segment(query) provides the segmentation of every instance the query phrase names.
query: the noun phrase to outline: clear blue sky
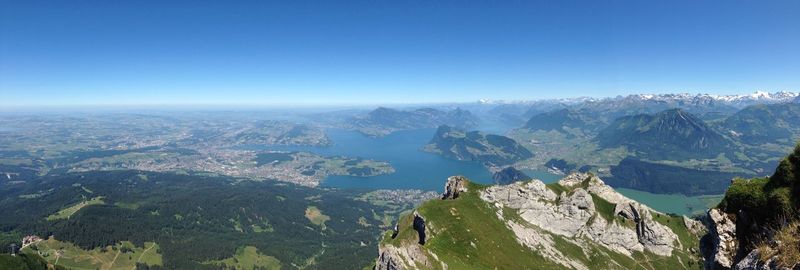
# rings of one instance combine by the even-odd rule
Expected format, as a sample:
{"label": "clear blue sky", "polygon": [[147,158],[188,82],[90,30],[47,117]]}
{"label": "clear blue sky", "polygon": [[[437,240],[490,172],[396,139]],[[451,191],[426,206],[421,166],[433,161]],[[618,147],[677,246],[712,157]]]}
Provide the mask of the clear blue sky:
{"label": "clear blue sky", "polygon": [[281,3],[262,1],[1,1],[0,6],[0,100],[7,105],[153,104],[345,104],[462,101],[481,99],[532,99],[581,96],[610,96],[633,93],[695,92],[720,94],[747,93],[757,90],[800,90],[800,1],[356,1],[288,1]]}

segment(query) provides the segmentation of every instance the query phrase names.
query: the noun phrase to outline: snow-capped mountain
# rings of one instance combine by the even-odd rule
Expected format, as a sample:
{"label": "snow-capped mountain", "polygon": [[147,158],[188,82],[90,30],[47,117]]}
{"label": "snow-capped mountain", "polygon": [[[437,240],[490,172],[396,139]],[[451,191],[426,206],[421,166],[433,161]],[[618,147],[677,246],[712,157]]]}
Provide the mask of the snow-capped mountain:
{"label": "snow-capped mountain", "polygon": [[702,105],[717,102],[738,107],[743,107],[755,104],[770,103],[778,103],[791,102],[800,99],[800,93],[784,91],[774,92],[756,91],[756,93],[740,95],[724,95],[702,94],[679,93],[673,94],[634,94],[625,96],[607,97],[605,98],[583,97],[537,100],[503,100],[481,99],[476,103],[484,105],[519,104],[529,104],[558,103],[568,105],[573,105],[583,103],[593,103],[613,101],[617,102],[622,101],[632,102],[639,101],[656,101],[672,103]]}
{"label": "snow-capped mountain", "polygon": [[687,93],[665,94],[635,94],[631,95],[601,98],[586,97],[524,101],[480,100],[474,107],[479,108],[493,108],[484,111],[491,113],[516,116],[521,123],[537,114],[566,108],[585,113],[609,121],[622,116],[641,114],[651,114],[670,109],[679,108],[702,117],[717,118],[726,115],[730,115],[748,106],[759,104],[771,104],[795,102],[800,102],[800,93],[780,91],[771,93],[759,91],[751,94],[737,95],[693,94]]}
{"label": "snow-capped mountain", "polygon": [[630,100],[655,101],[660,101],[670,103],[699,105],[715,103],[720,103],[737,107],[743,107],[755,104],[765,104],[790,102],[799,97],[800,93],[782,91],[771,93],[762,91],[758,91],[754,93],[743,95],[727,95],[695,94],[684,93],[674,94],[640,94],[625,96],[626,97],[619,96],[612,99],[621,100],[627,99]]}

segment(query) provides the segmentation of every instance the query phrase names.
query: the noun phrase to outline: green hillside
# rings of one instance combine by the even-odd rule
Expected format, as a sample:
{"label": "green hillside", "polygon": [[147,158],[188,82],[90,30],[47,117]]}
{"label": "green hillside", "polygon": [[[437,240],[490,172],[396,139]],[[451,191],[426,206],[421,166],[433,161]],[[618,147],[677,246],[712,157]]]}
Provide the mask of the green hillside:
{"label": "green hillside", "polygon": [[722,153],[729,152],[735,146],[733,141],[723,135],[700,119],[680,109],[672,109],[653,114],[643,114],[618,118],[610,125],[602,130],[597,137],[600,147],[609,148],[625,146],[642,157],[657,160],[681,160],[693,158],[713,158]]}
{"label": "green hillside", "polygon": [[[466,192],[451,200],[430,200],[416,209],[417,213],[424,218],[426,226],[426,240],[423,246],[419,244],[419,233],[414,228],[415,215],[409,214],[401,218],[398,225],[399,231],[396,236],[392,237],[393,231],[386,232],[381,243],[381,256],[389,256],[388,249],[399,249],[411,254],[418,247],[425,258],[412,261],[400,255],[398,269],[444,269],[446,264],[447,269],[568,269],[572,268],[556,262],[540,250],[536,250],[521,244],[508,224],[509,220],[533,229],[543,236],[551,238],[557,251],[565,256],[556,260],[574,261],[577,265],[587,266],[591,269],[701,269],[702,265],[696,252],[698,244],[698,235],[687,229],[683,222],[683,217],[658,214],[653,216],[653,220],[666,226],[677,235],[677,244],[680,248],[673,251],[671,256],[661,256],[648,252],[636,252],[630,255],[621,254],[581,237],[567,237],[552,233],[526,222],[515,209],[505,207],[498,211],[497,207],[483,200],[480,193],[489,187],[468,182]],[[614,213],[615,205],[597,196],[593,196],[598,213],[592,218],[603,218],[612,223],[625,221]],[[575,189],[554,183],[547,186],[556,193],[568,195]],[[636,226],[629,219],[629,226]],[[381,264],[376,269],[384,269]]]}

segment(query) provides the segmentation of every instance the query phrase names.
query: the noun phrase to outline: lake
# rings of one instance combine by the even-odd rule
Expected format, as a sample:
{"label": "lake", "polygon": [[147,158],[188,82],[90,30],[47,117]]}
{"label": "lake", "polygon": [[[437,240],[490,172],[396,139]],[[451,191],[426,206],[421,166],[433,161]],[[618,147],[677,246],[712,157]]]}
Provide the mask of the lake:
{"label": "lake", "polygon": [[[383,137],[370,137],[355,131],[336,129],[330,129],[326,132],[335,145],[325,147],[311,146],[260,146],[250,145],[243,148],[254,150],[297,151],[310,152],[325,156],[338,156],[359,157],[389,162],[395,169],[396,173],[369,177],[343,176],[329,176],[321,183],[321,187],[328,187],[358,189],[419,189],[441,192],[447,177],[454,175],[463,175],[475,182],[485,184],[492,184],[491,174],[485,167],[476,162],[461,161],[445,158],[436,154],[421,151],[422,147],[428,143],[435,133],[436,129],[427,129],[398,131]],[[719,201],[720,196],[706,196],[688,197],[681,195],[656,194],[635,190],[619,188],[618,191],[628,197],[643,203],[659,211],[687,215],[704,211],[706,207]],[[529,176],[547,183],[555,182],[564,176],[537,170],[522,170]]]}
{"label": "lake", "polygon": [[666,213],[672,213],[689,216],[701,214],[705,213],[709,207],[714,207],[721,201],[724,195],[715,195],[687,196],[680,194],[657,194],[636,190],[624,188],[615,188],[615,190],[629,198],[636,200],[658,211]]}
{"label": "lake", "polygon": [[463,175],[478,183],[488,184],[492,182],[491,173],[479,163],[454,160],[419,150],[435,135],[435,129],[426,129],[398,131],[383,137],[370,137],[354,131],[331,129],[326,132],[334,144],[326,147],[306,146],[265,146],[260,149],[287,151],[301,151],[310,152],[326,156],[344,156],[365,158],[389,162],[395,169],[395,173],[369,177],[343,176],[329,176],[322,182],[321,186],[328,187],[366,189],[418,189],[436,191],[443,190],[446,178],[453,175]]}

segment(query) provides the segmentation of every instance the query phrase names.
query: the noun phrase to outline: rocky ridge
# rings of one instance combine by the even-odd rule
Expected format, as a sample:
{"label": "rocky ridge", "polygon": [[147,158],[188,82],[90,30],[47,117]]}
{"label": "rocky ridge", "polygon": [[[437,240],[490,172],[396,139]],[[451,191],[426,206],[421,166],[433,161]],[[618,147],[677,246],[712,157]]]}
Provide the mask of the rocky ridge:
{"label": "rocky ridge", "polygon": [[[572,192],[565,192],[558,194],[545,186],[543,182],[535,180],[530,182],[490,187],[480,195],[483,200],[493,203],[499,209],[506,207],[518,210],[520,216],[524,221],[550,233],[571,238],[579,238],[584,237],[616,252],[630,256],[635,252],[647,251],[662,256],[670,256],[673,249],[680,247],[676,245],[677,236],[667,227],[653,220],[652,215],[657,212],[616,192],[595,176],[577,173],[569,175],[559,181],[559,185],[566,188],[573,188]],[[614,220],[600,219],[593,195],[615,205],[613,214],[622,218],[630,223],[619,223]],[[537,239],[530,235],[538,233],[534,229],[514,230],[518,239]],[[546,246],[546,242],[525,243],[528,247]],[[517,227],[516,221],[509,220],[510,227]],[[625,226],[632,223],[635,227]]]}
{"label": "rocky ridge", "polygon": [[[449,200],[470,200],[469,196],[479,196],[478,202],[486,207],[488,216],[459,216],[466,211],[449,202],[449,213],[456,219],[466,218],[483,220],[495,219],[502,223],[513,240],[537,256],[541,256],[555,268],[578,269],[614,269],[632,267],[640,260],[670,260],[687,268],[700,258],[693,244],[682,242],[678,235],[663,219],[669,217],[622,195],[603,183],[601,179],[591,174],[575,173],[567,176],[555,184],[547,185],[538,180],[495,186],[482,187],[469,183],[466,178],[459,176],[448,177],[442,202],[430,201],[417,210],[423,212],[428,205],[444,203]],[[417,243],[412,241],[384,241],[380,246],[375,269],[442,269],[455,268],[451,264],[464,262],[452,262],[441,255],[449,255],[449,250],[443,251],[420,243],[435,241],[434,236],[450,233],[457,228],[441,227],[438,217],[427,214],[426,239]],[[681,233],[693,235],[703,233],[703,226],[697,221],[682,217],[676,217],[671,220],[673,228],[679,226]],[[480,252],[480,239],[476,238],[467,243]],[[467,228],[455,234],[471,234],[472,228]],[[470,255],[458,255],[465,260],[470,260]],[[658,268],[650,265],[643,268],[652,269]],[[414,217],[415,221],[419,215],[415,210]],[[487,232],[473,232],[480,235]],[[576,248],[566,249],[567,245]]]}
{"label": "rocky ridge", "polygon": [[779,269],[783,270],[800,269],[800,143],[792,152],[780,162],[772,176],[760,178],[744,179],[734,179],[726,191],[725,196],[717,207],[709,210],[704,221],[709,230],[703,238],[700,246],[706,261],[705,265],[706,269]]}

